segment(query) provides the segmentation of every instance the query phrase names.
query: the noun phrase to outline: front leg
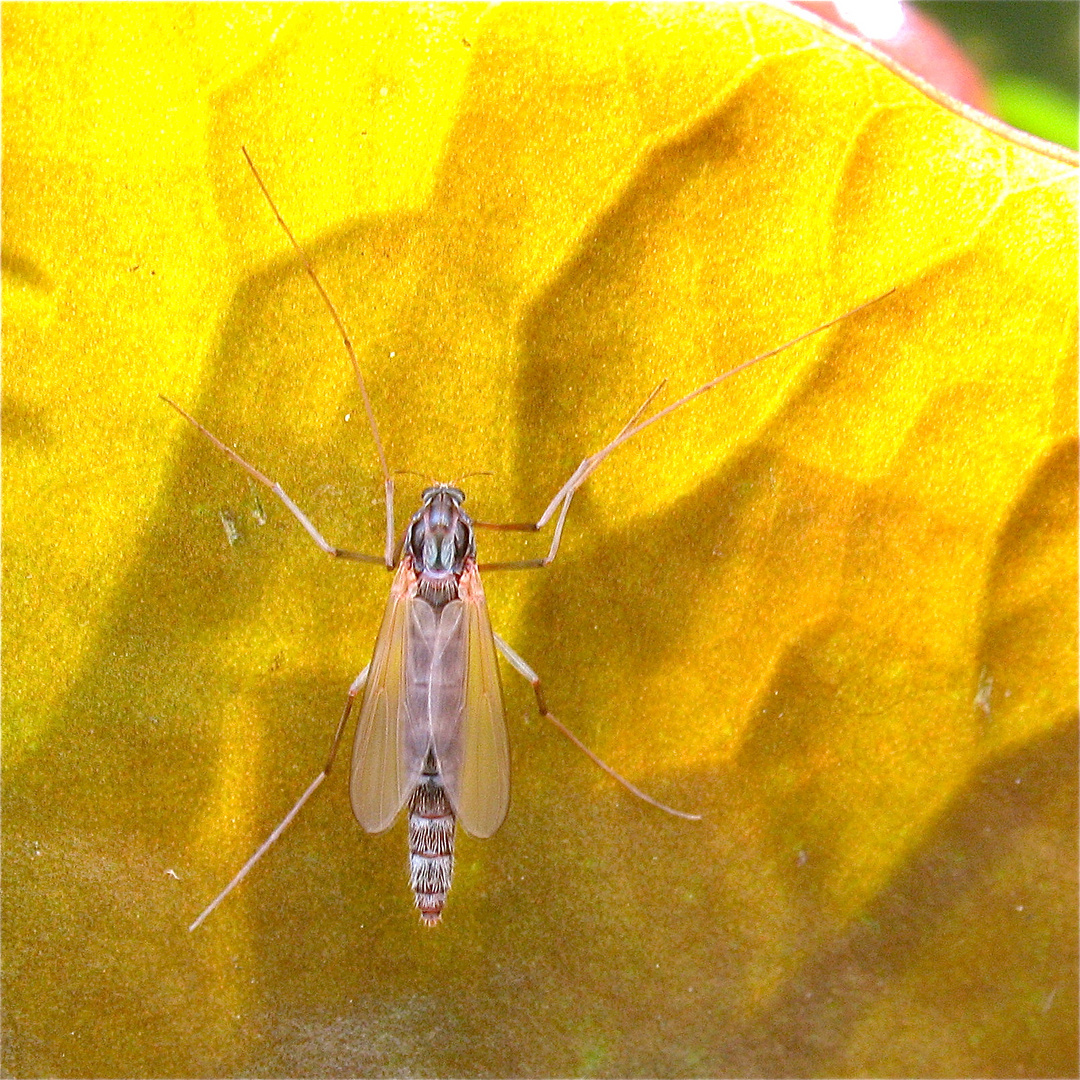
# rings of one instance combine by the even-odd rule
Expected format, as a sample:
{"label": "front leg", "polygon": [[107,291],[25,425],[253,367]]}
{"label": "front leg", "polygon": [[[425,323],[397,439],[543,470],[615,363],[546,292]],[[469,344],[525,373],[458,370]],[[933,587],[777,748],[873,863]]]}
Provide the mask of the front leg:
{"label": "front leg", "polygon": [[481,572],[491,570],[512,570],[542,568],[554,561],[559,548],[565,521],[573,496],[609,454],[644,425],[635,426],[644,412],[664,386],[666,381],[662,381],[649,395],[616,437],[602,449],[583,460],[553,498],[536,523],[509,523],[505,524],[474,521],[474,526],[499,531],[515,531],[536,532],[542,530],[558,511],[558,516],[550,548],[546,556],[536,559],[511,562],[481,564],[478,568]]}
{"label": "front leg", "polygon": [[[385,565],[393,570],[393,546],[391,542],[383,558],[336,547],[328,542],[276,481],[272,480],[246,461],[172,400],[162,395],[158,395],[179,413],[216,446],[257,481],[275,494],[299,522],[321,550],[333,557]],[[388,503],[388,520],[392,521],[392,484],[388,483],[387,495]]]}

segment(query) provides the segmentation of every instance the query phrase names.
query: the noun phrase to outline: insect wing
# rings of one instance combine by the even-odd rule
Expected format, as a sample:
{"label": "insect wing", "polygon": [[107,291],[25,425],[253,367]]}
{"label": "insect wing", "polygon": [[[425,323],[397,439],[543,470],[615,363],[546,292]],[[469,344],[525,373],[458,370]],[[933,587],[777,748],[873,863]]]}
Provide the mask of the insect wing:
{"label": "insect wing", "polygon": [[432,728],[442,777],[451,803],[467,834],[482,839],[493,835],[504,820],[509,804],[509,751],[494,640],[478,570],[472,565],[462,575],[459,585],[459,599],[447,604],[441,616],[444,623],[453,608],[453,634],[461,640],[455,643],[447,642],[447,652],[461,656],[464,683],[460,712],[452,724],[449,717],[432,716]]}
{"label": "insect wing", "polygon": [[415,742],[416,733],[409,731],[408,699],[410,622],[415,608],[428,608],[424,602],[413,598],[412,569],[404,562],[399,568],[393,584],[376,644],[357,726],[351,767],[350,796],[355,816],[365,830],[376,834],[388,828],[416,785],[423,765],[423,753],[409,752],[410,743]]}

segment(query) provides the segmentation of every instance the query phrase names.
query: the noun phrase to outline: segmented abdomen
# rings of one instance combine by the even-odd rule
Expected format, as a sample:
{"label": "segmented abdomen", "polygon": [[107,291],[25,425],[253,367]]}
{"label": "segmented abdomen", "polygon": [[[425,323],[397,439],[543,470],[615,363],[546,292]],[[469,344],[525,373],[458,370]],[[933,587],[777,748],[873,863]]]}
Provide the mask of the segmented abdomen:
{"label": "segmented abdomen", "polygon": [[441,781],[437,775],[424,774],[408,801],[410,883],[415,895],[415,903],[426,926],[435,926],[439,921],[452,882],[454,841],[456,823],[454,814]]}

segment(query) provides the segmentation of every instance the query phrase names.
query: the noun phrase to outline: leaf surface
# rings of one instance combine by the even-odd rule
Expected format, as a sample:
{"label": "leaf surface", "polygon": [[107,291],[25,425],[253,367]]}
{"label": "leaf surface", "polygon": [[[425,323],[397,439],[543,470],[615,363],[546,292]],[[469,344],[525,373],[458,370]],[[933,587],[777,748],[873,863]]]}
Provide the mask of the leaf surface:
{"label": "leaf surface", "polygon": [[[765,6],[8,6],[4,34],[4,1069],[13,1074],[1066,1075],[1076,1059],[1076,218],[1073,162],[954,113],[816,24]],[[348,686],[369,657],[389,581],[377,568],[330,563],[279,504],[157,400],[165,392],[285,488],[335,544],[379,551],[382,489],[355,384],[331,321],[242,161],[245,145],[348,322],[393,469],[400,469],[399,527],[429,478],[464,482],[479,520],[533,520],[580,460],[612,437],[662,378],[663,402],[892,288],[881,303],[734,378],[619,449],[577,497],[553,568],[485,579],[495,628],[540,672],[551,709],[614,767],[663,800],[704,814],[696,826],[641,806],[537,719],[528,685],[503,672],[515,770],[510,818],[491,841],[459,840],[457,874],[442,927],[424,932],[409,904],[402,828],[372,839],[350,818],[342,765],[281,843],[195,936],[185,929],[317,774]],[[535,555],[543,540],[481,533],[482,560]]]}

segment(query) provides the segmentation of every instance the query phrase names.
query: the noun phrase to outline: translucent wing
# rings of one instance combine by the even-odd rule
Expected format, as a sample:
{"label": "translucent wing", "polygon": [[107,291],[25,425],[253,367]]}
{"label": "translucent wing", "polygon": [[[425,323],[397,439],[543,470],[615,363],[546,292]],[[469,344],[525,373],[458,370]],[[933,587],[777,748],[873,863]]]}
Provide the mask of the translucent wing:
{"label": "translucent wing", "polygon": [[509,804],[509,756],[495,648],[479,574],[473,565],[461,577],[458,599],[445,604],[438,614],[427,602],[415,596],[413,571],[404,562],[394,581],[373,656],[354,743],[350,790],[355,817],[368,832],[380,832],[389,827],[419,781],[430,748],[451,803],[466,832],[478,838],[491,836],[503,822]]}
{"label": "translucent wing", "polygon": [[409,710],[409,651],[410,625],[418,608],[434,615],[427,604],[413,597],[413,571],[403,562],[395,576],[375,648],[356,730],[351,769],[350,794],[354,815],[365,830],[376,833],[388,828],[417,783],[423,766],[423,751],[414,748],[420,740],[426,750],[427,738],[420,739]]}
{"label": "translucent wing", "polygon": [[494,834],[504,820],[509,804],[509,755],[501,689],[492,632],[480,578],[474,565],[461,574],[458,599],[446,605],[440,618],[443,657],[453,661],[447,666],[460,665],[463,683],[457,715],[451,716],[452,693],[444,695],[448,707],[443,715],[431,713],[432,731],[441,773],[451,803],[467,834],[483,839]]}

